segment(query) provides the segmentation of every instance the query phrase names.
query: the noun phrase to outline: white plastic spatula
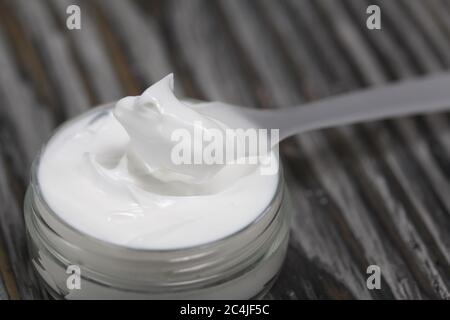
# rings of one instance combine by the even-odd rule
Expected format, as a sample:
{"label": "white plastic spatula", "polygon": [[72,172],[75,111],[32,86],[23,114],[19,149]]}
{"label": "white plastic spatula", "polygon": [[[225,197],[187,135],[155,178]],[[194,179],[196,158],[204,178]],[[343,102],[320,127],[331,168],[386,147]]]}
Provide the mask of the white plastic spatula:
{"label": "white plastic spatula", "polygon": [[243,116],[252,122],[257,128],[272,129],[279,129],[279,141],[293,135],[308,131],[337,126],[417,114],[450,110],[450,73],[444,73],[423,78],[401,82],[332,97],[305,104],[297,107],[273,110],[266,110],[246,108],[231,105],[224,103],[203,103],[198,106],[201,113],[221,121],[231,127],[242,128],[242,123],[235,121]]}
{"label": "white plastic spatula", "polygon": [[[127,159],[148,159],[157,161],[157,166],[148,161],[140,167],[142,176],[148,175],[154,177],[157,170],[174,172],[191,186],[195,184],[201,187],[204,182],[213,177],[224,168],[243,159],[264,159],[271,150],[281,141],[290,136],[308,131],[330,127],[416,114],[450,110],[450,72],[416,80],[412,80],[333,97],[296,107],[274,110],[251,109],[219,102],[181,103],[173,94],[173,76],[169,75],[145,91],[142,96],[125,98],[116,104],[114,114],[129,133],[138,132],[138,138],[134,143],[133,156]],[[193,120],[200,119],[205,116],[209,117],[231,129],[268,129],[258,131],[257,140],[247,148],[246,143],[247,139],[245,132],[236,145],[227,143],[235,140],[237,130],[232,130],[233,135],[228,136],[228,130],[219,131],[225,134],[223,144],[218,144],[218,151],[214,154],[222,154],[226,156],[222,162],[212,165],[208,162],[179,164],[172,159],[172,152],[178,145],[178,141],[172,139],[174,131],[183,128],[194,135],[199,125]],[[238,170],[230,170],[226,180],[237,180],[243,174]],[[204,150],[194,147],[188,152],[196,152],[195,156],[204,156]],[[200,147],[211,146],[200,140]],[[212,130],[209,126],[207,130],[212,135]],[[275,135],[272,129],[280,130]],[[239,170],[245,170],[246,166],[241,166]],[[147,130],[147,126],[151,126],[151,130]],[[133,102],[127,104],[125,100]]]}

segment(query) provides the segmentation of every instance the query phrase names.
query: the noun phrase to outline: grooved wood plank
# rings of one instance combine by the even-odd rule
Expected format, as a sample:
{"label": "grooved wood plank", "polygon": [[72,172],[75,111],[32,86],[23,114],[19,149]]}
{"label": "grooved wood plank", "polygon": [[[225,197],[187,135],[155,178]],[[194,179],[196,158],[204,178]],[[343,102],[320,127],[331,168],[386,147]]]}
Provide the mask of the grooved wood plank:
{"label": "grooved wood plank", "polygon": [[428,10],[425,2],[416,0],[408,1],[400,0],[399,3],[404,9],[415,21],[415,23],[420,25],[423,31],[424,37],[431,45],[435,50],[438,56],[441,61],[446,67],[450,67],[450,43],[441,30]]}
{"label": "grooved wood plank", "polygon": [[[12,56],[6,42],[1,29],[0,30],[0,67],[2,71],[0,75],[0,100],[2,107],[0,111],[0,118],[2,122],[0,134],[0,236],[4,244],[0,249],[5,251],[5,257],[2,261],[2,273],[8,277],[4,279],[11,298],[18,298],[18,289],[21,297],[28,299],[37,296],[34,277],[30,272],[27,261],[26,241],[22,214],[19,204],[24,199],[20,193],[28,181],[30,164],[34,157],[51,130],[52,123],[47,110],[38,105],[31,90],[21,78],[11,62]],[[9,159],[12,167],[6,164],[4,157]]]}
{"label": "grooved wood plank", "polygon": [[53,17],[44,1],[8,0],[7,3],[12,9],[17,16],[33,43],[39,51],[40,57],[44,62],[53,85],[55,89],[53,93],[59,98],[63,110],[66,116],[70,117],[78,114],[88,109],[91,104],[86,89],[69,48],[67,42],[62,33],[58,28]]}
{"label": "grooved wood plank", "polygon": [[[168,0],[147,1],[99,0],[0,0],[0,299],[45,297],[28,265],[22,210],[23,195],[28,182],[29,166],[41,144],[58,122],[81,112],[98,103],[114,100],[126,94],[136,94],[166,74],[176,72],[177,92],[208,100],[220,100],[244,106],[267,108],[301,107],[304,102],[338,93],[444,70],[450,66],[450,2],[445,0],[358,0],[212,1],[192,0],[188,1]],[[286,260],[278,280],[268,295],[267,299],[450,299],[450,151],[450,130],[448,114],[437,114],[326,130],[302,135],[282,143],[281,151],[294,208],[291,239]],[[82,8],[82,30],[70,31],[65,28],[66,6],[76,4]],[[369,4],[379,4],[382,11],[382,30],[369,30],[365,27],[366,9]],[[366,267],[371,264],[380,265],[382,272],[382,290],[368,290],[366,286]]]}
{"label": "grooved wood plank", "polygon": [[[448,230],[448,197],[446,193],[448,189],[449,178],[436,161],[431,156],[430,146],[424,141],[423,135],[419,134],[413,123],[407,120],[397,121],[399,125],[398,129],[404,140],[406,140],[415,156],[414,159],[421,165],[421,169],[426,171],[426,177],[431,185],[431,189],[436,193],[446,210],[435,205],[436,199],[429,192],[430,189],[425,185],[419,189],[420,184],[416,182],[413,186],[404,175],[403,173],[398,172],[399,180],[404,182],[404,186],[409,189],[412,201],[416,202],[418,206],[423,206],[424,202],[416,200],[425,197],[429,199],[428,204],[429,208],[424,208],[420,211],[425,223],[427,224],[446,258],[448,264],[449,251],[448,248],[449,241],[446,230]],[[444,142],[447,139],[449,132],[448,126],[441,125],[439,116],[427,116],[423,118],[434,128],[433,133],[442,143],[443,151],[447,151],[448,144]],[[406,43],[406,48],[410,47],[419,66],[426,71],[431,71],[426,63],[423,62],[423,57],[417,53],[417,41]],[[398,25],[396,29],[401,33],[402,37],[406,38],[406,33],[411,32],[402,29]],[[401,159],[397,167],[401,170],[406,170],[408,166],[403,166]],[[401,20],[406,20],[407,16],[401,15],[397,17]],[[436,214],[439,217],[431,218],[428,216]],[[420,178],[413,173],[414,180]],[[406,165],[411,163],[407,160]],[[416,193],[412,189],[417,189]],[[446,159],[448,165],[448,157]]]}
{"label": "grooved wood plank", "polygon": [[415,49],[414,53],[418,56],[423,65],[427,68],[427,70],[435,72],[441,69],[435,53],[430,48],[424,41],[424,35],[413,31],[415,29],[413,21],[404,14],[401,7],[399,7],[397,2],[395,1],[378,0],[373,2],[374,4],[378,4],[383,12],[383,18],[387,20],[394,21],[397,23],[396,32],[401,30],[408,31],[403,33],[400,41],[406,41],[413,45]]}
{"label": "grooved wood plank", "polygon": [[[313,168],[323,187],[323,192],[326,196],[326,201],[333,201],[336,208],[336,219],[343,219],[351,231],[352,235],[362,247],[354,250],[354,254],[359,254],[363,252],[370,252],[371,256],[358,257],[353,263],[357,264],[362,274],[371,261],[381,265],[391,290],[397,288],[400,279],[409,279],[394,293],[398,297],[421,297],[411,275],[406,269],[403,261],[395,257],[395,250],[391,243],[383,238],[380,230],[375,227],[368,208],[359,196],[344,168],[328,146],[328,142],[322,134],[316,133],[300,136],[297,140],[301,147],[301,152],[307,156]],[[234,1],[225,1],[221,4],[228,5],[232,2],[234,11],[228,12],[230,22],[238,19],[234,14],[239,12],[240,20],[246,22],[254,19],[247,10],[242,2]],[[249,33],[248,38],[252,38],[263,26],[255,27],[256,22],[252,21],[251,25],[241,26],[241,28],[247,28]],[[273,52],[270,48],[272,42],[267,39],[262,39],[257,48],[261,51]],[[257,59],[256,50],[247,49],[252,61]],[[281,69],[274,58],[269,57],[273,67]],[[356,296],[362,298],[365,290],[360,290]],[[354,282],[353,287],[360,287],[360,282]],[[324,219],[321,223],[326,224],[331,222]],[[236,32],[235,37],[241,37]],[[322,209],[327,211],[327,205]],[[262,77],[269,73],[262,73]],[[336,257],[337,261],[343,257]],[[282,83],[283,79],[276,80]],[[241,42],[247,41],[245,37]],[[319,149],[321,154],[316,154]],[[249,15],[243,16],[244,12]],[[294,198],[299,196],[294,194]],[[330,269],[335,266],[329,266]]]}
{"label": "grooved wood plank", "polygon": [[[219,18],[214,15],[215,11],[212,7],[209,11],[203,10],[197,10],[195,3],[191,2],[187,5],[178,6],[177,10],[183,11],[183,13],[176,14],[177,24],[174,24],[174,33],[180,33],[179,37],[184,39],[183,44],[191,43],[193,50],[197,48],[201,51],[201,47],[197,46],[197,42],[202,42],[207,40],[207,34],[203,34],[204,39],[198,35],[194,34],[190,38],[184,31],[187,27],[187,23],[194,29],[193,22],[209,20],[209,26],[219,23]],[[220,68],[215,61],[219,57],[226,60],[231,59],[237,54],[232,52],[229,57],[225,55],[228,51],[222,50],[220,56],[213,50],[201,53],[204,55],[203,64],[203,70],[194,69],[193,72],[214,74],[219,72]],[[281,291],[272,293],[273,297],[289,296],[289,292],[293,292],[298,297],[305,297],[312,293],[300,292],[295,288],[288,286]],[[335,242],[340,243],[341,247],[339,251],[342,255],[346,255],[345,246],[338,237],[331,239],[322,239],[318,237],[313,239],[316,242],[326,242],[322,245],[329,246]],[[215,90],[220,90],[220,83],[208,82],[200,86],[201,90],[207,95],[214,94]],[[222,76],[223,77],[228,76],[222,80],[227,81],[235,85],[237,84],[234,78],[238,73],[238,69],[233,72]],[[295,275],[299,281],[307,282],[309,280],[301,275]],[[232,49],[231,43],[221,43],[222,48]],[[282,272],[281,279],[287,283],[286,278],[291,275]],[[361,288],[363,281],[360,275],[357,282]],[[311,210],[305,211],[306,218],[312,214]],[[248,90],[242,93],[252,96],[252,91]],[[314,229],[303,234],[311,236]],[[291,268],[297,267],[299,263],[295,263]],[[314,286],[310,291],[318,291]],[[336,250],[329,250],[328,253],[331,253]],[[365,297],[370,297],[367,291]],[[342,270],[347,269],[343,265]],[[330,274],[334,271],[330,269]],[[344,265],[348,262],[344,261]],[[180,22],[181,19],[185,22]],[[322,295],[318,292],[317,295]],[[310,252],[315,251],[311,249]],[[199,0],[197,3],[201,3]],[[299,212],[304,210],[298,210]],[[355,269],[353,272],[356,273]]]}
{"label": "grooved wood plank", "polygon": [[[251,79],[241,76],[242,70],[238,55],[232,50],[232,46],[226,39],[218,20],[209,18],[208,14],[213,14],[212,6],[201,1],[195,0],[187,2],[171,1],[168,10],[171,14],[166,18],[170,19],[168,23],[176,41],[178,56],[182,59],[189,69],[189,73],[192,74],[194,80],[201,89],[205,99],[213,101],[224,101],[234,104],[248,106],[254,106],[255,102],[250,93],[253,89]],[[211,45],[213,38],[216,45]]]}
{"label": "grooved wood plank", "polygon": [[[371,56],[368,52],[367,48],[361,43],[361,37],[350,37],[351,41],[356,41],[353,39],[359,39],[358,43],[354,46],[351,42],[349,47],[348,38],[344,41],[346,41],[347,48],[351,47],[350,48],[354,50],[355,51],[352,51],[357,53],[352,56],[354,57],[358,54],[360,54],[362,49],[363,50],[365,54],[371,57]],[[329,6],[331,2],[321,2],[323,8],[324,4],[326,10],[330,9],[329,13],[330,12],[333,12],[334,15],[337,12],[342,14],[344,12],[337,10],[331,10]],[[384,76],[385,75],[379,74],[375,80],[368,77],[368,81],[371,82],[385,81]],[[371,71],[371,70],[377,70],[382,69],[378,67],[380,66],[374,65],[370,70],[366,70],[366,73]],[[341,21],[348,19],[338,15],[340,19],[336,18],[336,20]],[[351,26],[349,28],[349,23],[346,23],[345,27],[344,25],[344,30],[348,30]],[[404,288],[399,286],[399,290],[398,294],[403,294],[400,291],[404,290]],[[341,32],[341,36],[342,35],[346,36],[347,34],[345,32]],[[364,61],[366,65],[371,63],[370,61]],[[325,173],[324,178],[326,178],[330,175]],[[340,27],[338,25],[334,25],[335,29]],[[375,60],[373,57],[372,59],[372,65]],[[339,186],[335,186],[335,187],[331,189],[335,189]],[[324,169],[328,166],[323,166]],[[342,184],[342,180],[341,182],[337,185]],[[357,230],[361,228],[359,228],[354,229]],[[339,199],[343,197],[338,197]],[[332,165],[332,163],[329,164]],[[384,260],[387,261],[389,260]]]}
{"label": "grooved wood plank", "polygon": [[77,5],[83,9],[82,14],[82,26],[81,30],[66,30],[65,32],[72,41],[74,49],[79,55],[81,62],[81,67],[86,75],[89,83],[92,87],[96,96],[95,103],[98,104],[105,103],[116,100],[124,96],[121,86],[111,64],[110,58],[103,43],[99,29],[95,21],[95,17],[87,1],[59,0],[52,0],[51,3],[54,7],[61,24],[65,25],[67,17],[66,10],[70,5]]}
{"label": "grooved wood plank", "polygon": [[9,139],[3,141],[5,149],[10,150],[14,159],[15,172],[19,174],[24,182],[28,177],[28,171],[34,157],[39,150],[44,140],[50,133],[53,124],[49,112],[35,101],[35,97],[32,91],[23,80],[11,62],[13,56],[4,36],[3,32],[0,28],[0,68],[2,71],[0,74],[0,101],[4,107],[0,111],[2,117],[3,123],[2,127],[9,132]]}
{"label": "grooved wood plank", "polygon": [[159,26],[150,15],[145,16],[139,9],[134,2],[117,0],[111,0],[109,1],[97,1],[96,3],[106,15],[109,20],[109,26],[115,31],[116,35],[120,40],[123,50],[129,54],[129,58],[130,66],[134,72],[140,79],[144,88],[173,71],[169,60],[168,59],[169,54],[160,33]]}
{"label": "grooved wood plank", "polygon": [[318,63],[314,53],[307,44],[307,36],[303,35],[300,29],[295,26],[290,19],[287,19],[289,12],[285,6],[273,1],[267,0],[260,0],[259,3],[261,7],[262,14],[266,16],[267,23],[270,23],[275,32],[283,38],[283,43],[286,47],[286,50],[290,52],[296,52],[291,56],[293,65],[297,72],[301,75],[303,91],[309,96],[313,96],[319,92],[323,95],[328,95],[331,88],[326,84],[328,83],[325,72]]}
{"label": "grooved wood plank", "polygon": [[0,300],[4,300],[8,299],[8,294],[7,294],[5,286],[2,279],[0,277]]}
{"label": "grooved wood plank", "polygon": [[232,0],[230,1],[219,1],[222,11],[233,21],[227,25],[239,40],[240,45],[243,49],[251,54],[251,61],[262,82],[267,93],[267,98],[272,97],[268,105],[293,105],[302,102],[303,98],[299,92],[299,84],[294,77],[288,65],[282,63],[283,59],[282,54],[272,46],[261,48],[260,46],[267,41],[266,34],[260,30],[261,24],[256,18],[254,7],[250,7],[249,3],[242,3],[239,1]]}
{"label": "grooved wood plank", "polygon": [[[1,230],[0,235],[4,244],[4,251],[7,255],[7,259],[2,259],[2,275],[6,274],[8,278],[2,280],[8,283],[7,289],[10,298],[16,298],[31,299],[41,297],[39,288],[35,277],[28,262],[28,255],[26,247],[26,239],[22,211],[12,190],[13,185],[7,171],[7,166],[0,156],[0,202],[2,205],[0,211],[0,226]],[[3,149],[0,145],[0,155],[3,155]],[[4,268],[11,271],[5,273]]]}
{"label": "grooved wood plank", "polygon": [[[445,190],[446,183],[440,179],[442,174],[436,166],[432,159],[427,156],[425,160],[424,154],[429,155],[429,153],[421,152],[426,145],[421,137],[418,136],[410,120],[405,119],[406,120],[395,121],[403,131],[408,130],[407,135],[405,132],[405,137],[408,137],[407,142],[412,148],[419,161],[422,161],[424,168],[427,168],[429,176],[433,176],[430,171],[438,172],[434,176],[439,178],[439,183],[437,183],[437,190]],[[439,269],[439,263],[435,262],[433,255],[431,255],[424,261],[420,262],[418,266],[432,281],[436,280],[436,269]],[[442,286],[436,290],[439,297],[448,297],[448,288],[446,288],[445,280],[441,280],[439,273],[437,276],[438,281]],[[390,151],[399,150],[391,143],[392,137],[385,140],[382,154],[386,154]],[[367,127],[372,131],[372,137],[377,137],[377,133],[379,133],[381,128],[376,125],[368,125]],[[385,35],[384,39],[385,43],[385,48],[393,48],[393,44]],[[350,141],[356,142],[360,140],[355,136],[349,135],[349,129],[347,129],[346,133]],[[358,50],[351,50],[356,46],[346,46],[351,53],[352,57],[358,55]],[[361,39],[370,39],[371,37],[367,35],[367,37],[351,37],[352,41],[361,41]],[[387,211],[395,222],[397,215],[396,211]],[[385,194],[386,198],[382,201],[392,201],[392,196],[389,194]],[[434,269],[434,273],[427,273],[430,263]],[[335,15],[328,14],[337,20],[342,20],[342,18]],[[397,229],[401,231],[406,228],[401,224]],[[417,178],[413,173],[407,178],[411,181],[412,177]],[[400,158],[401,162],[406,160],[398,155],[394,159]],[[420,235],[416,229],[415,237],[419,239]],[[410,243],[410,239],[402,239],[406,244]],[[369,176],[369,181],[377,181],[374,176],[371,180]],[[322,4],[329,5],[331,2],[322,2]],[[373,68],[380,68],[380,65],[374,65]],[[383,188],[379,188],[378,191],[383,193]],[[408,253],[408,250],[402,249],[402,252]],[[364,43],[360,43],[359,47],[364,46]],[[440,271],[445,274],[446,269]],[[420,277],[424,275],[420,274],[415,277]],[[398,47],[396,52],[401,52]],[[405,182],[405,186],[411,183]],[[418,140],[423,143],[417,144]],[[387,52],[392,55],[394,52]],[[390,152],[390,154],[395,154],[395,152]],[[412,193],[412,197],[414,197],[414,193]],[[413,225],[411,221],[409,225]],[[370,54],[367,49],[367,54]],[[371,172],[367,170],[366,173]],[[443,187],[445,189],[439,189]],[[409,265],[412,262],[408,262]]]}

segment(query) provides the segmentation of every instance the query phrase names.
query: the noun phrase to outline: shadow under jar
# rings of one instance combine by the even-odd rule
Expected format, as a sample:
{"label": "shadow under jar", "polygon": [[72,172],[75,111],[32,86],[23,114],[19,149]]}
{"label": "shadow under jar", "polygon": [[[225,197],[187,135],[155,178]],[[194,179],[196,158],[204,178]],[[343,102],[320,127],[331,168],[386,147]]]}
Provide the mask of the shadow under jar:
{"label": "shadow under jar", "polygon": [[[38,171],[41,157],[37,157],[33,164],[30,184],[25,199],[24,211],[32,265],[46,289],[53,298],[76,299],[247,299],[262,298],[274,282],[285,257],[289,234],[289,221],[291,208],[286,190],[282,169],[278,170],[279,179],[277,189],[269,204],[255,220],[242,229],[224,238],[206,244],[180,249],[157,250],[132,248],[115,244],[98,239],[80,231],[67,223],[50,208],[43,195],[38,178]],[[80,277],[79,288],[73,286],[71,274]]]}

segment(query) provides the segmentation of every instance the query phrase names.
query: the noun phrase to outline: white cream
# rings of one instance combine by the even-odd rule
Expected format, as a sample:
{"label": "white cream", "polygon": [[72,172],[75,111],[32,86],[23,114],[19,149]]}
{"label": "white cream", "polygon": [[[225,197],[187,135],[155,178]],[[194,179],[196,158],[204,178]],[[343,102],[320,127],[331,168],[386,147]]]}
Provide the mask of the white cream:
{"label": "white cream", "polygon": [[[173,130],[183,128],[189,131],[198,130],[224,129],[226,125],[204,116],[192,106],[177,99],[173,93],[172,76],[168,76],[145,91],[141,96],[125,98],[118,102],[113,113],[108,109],[101,114],[93,112],[76,119],[65,126],[50,140],[41,157],[38,176],[43,196],[51,209],[67,223],[82,232],[99,239],[112,243],[133,248],[148,249],[168,249],[183,248],[207,243],[223,238],[240,230],[256,219],[269,204],[275,193],[278,185],[278,174],[262,175],[257,165],[216,164],[212,165],[175,165],[169,157],[175,142],[170,139]],[[278,165],[277,155],[272,151],[271,158]]]}
{"label": "white cream", "polygon": [[171,182],[176,181],[199,184],[213,177],[222,169],[223,165],[216,164],[208,166],[175,164],[171,158],[171,151],[178,142],[172,140],[172,133],[176,130],[183,129],[195,138],[194,131],[198,130],[203,134],[212,129],[223,129],[220,124],[187,107],[184,103],[177,99],[173,92],[173,75],[169,75],[150,87],[140,96],[123,98],[116,105],[114,112],[116,118],[126,130],[130,138],[127,155],[128,162],[132,162],[131,166],[137,170],[140,176],[149,175],[163,182]]}

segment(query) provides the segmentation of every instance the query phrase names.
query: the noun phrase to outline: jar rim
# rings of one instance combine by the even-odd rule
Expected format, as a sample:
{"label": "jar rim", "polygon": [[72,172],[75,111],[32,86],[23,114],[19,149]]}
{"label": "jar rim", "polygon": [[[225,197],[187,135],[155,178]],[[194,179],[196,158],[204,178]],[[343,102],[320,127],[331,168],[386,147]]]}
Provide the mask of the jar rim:
{"label": "jar rim", "polygon": [[[255,219],[248,224],[232,233],[213,241],[196,245],[186,247],[161,249],[137,248],[106,241],[91,235],[75,227],[67,222],[52,209],[45,199],[40,186],[38,175],[40,162],[43,155],[48,144],[51,140],[53,136],[74,122],[93,113],[105,111],[112,108],[113,102],[95,107],[88,111],[74,118],[63,123],[57,127],[47,141],[43,145],[33,161],[31,167],[30,186],[39,203],[58,224],[67,229],[78,236],[81,236],[91,242],[108,249],[138,253],[173,253],[198,250],[206,250],[220,245],[244,233],[253,228],[270,212],[275,201],[279,200],[273,216],[270,220],[269,225],[276,217],[281,206],[284,192],[284,178],[282,162],[278,156],[278,180],[276,189],[271,199],[268,204]],[[54,228],[48,225],[53,231],[60,235]],[[46,223],[48,222],[41,216]],[[254,237],[259,237],[259,234]]]}

